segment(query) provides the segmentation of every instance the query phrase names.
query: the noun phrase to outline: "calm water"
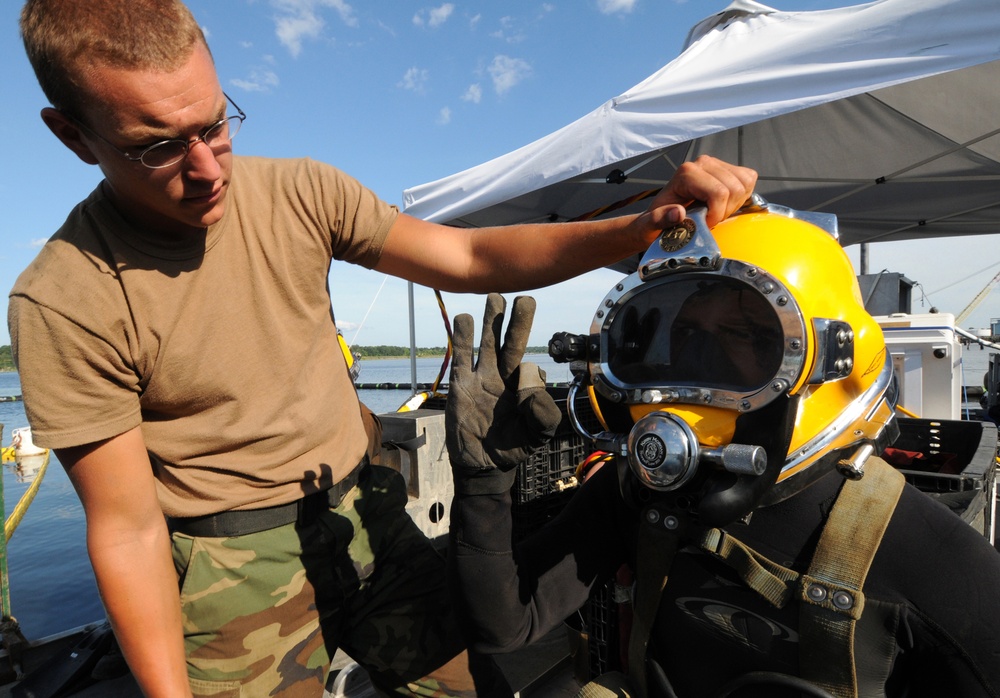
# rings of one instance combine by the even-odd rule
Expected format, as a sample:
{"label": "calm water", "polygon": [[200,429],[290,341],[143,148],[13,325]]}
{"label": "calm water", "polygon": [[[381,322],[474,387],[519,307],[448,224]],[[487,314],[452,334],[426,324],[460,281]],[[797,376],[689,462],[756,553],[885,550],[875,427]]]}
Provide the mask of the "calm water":
{"label": "calm water", "polygon": [[[7,547],[12,610],[28,639],[35,639],[102,618],[103,611],[85,549],[85,522],[78,499],[62,468],[53,456],[39,492]],[[410,383],[410,361],[405,359],[364,360],[359,378],[360,383]],[[409,390],[360,390],[360,397],[377,413],[395,411],[410,395]],[[4,500],[7,513],[11,511],[29,484],[12,463],[3,467]],[[0,402],[0,422],[4,425],[3,444],[8,446],[12,429],[28,425],[22,402]],[[966,384],[979,384],[988,364],[989,351],[971,349],[964,352]],[[544,367],[550,382],[565,382],[571,378],[567,366],[553,364],[547,356],[532,356],[532,360]],[[417,382],[431,383],[439,371],[441,359],[418,359]],[[0,396],[20,395],[20,386],[16,373],[0,373]]]}

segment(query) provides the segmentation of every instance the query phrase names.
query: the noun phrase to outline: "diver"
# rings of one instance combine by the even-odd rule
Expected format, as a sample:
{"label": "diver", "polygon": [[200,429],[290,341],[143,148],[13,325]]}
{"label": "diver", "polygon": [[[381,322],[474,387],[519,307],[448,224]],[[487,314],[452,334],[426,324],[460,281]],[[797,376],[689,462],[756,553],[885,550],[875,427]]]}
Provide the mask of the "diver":
{"label": "diver", "polygon": [[[474,323],[468,314],[455,318],[454,358],[447,406],[447,437],[456,490],[451,513],[450,577],[470,647],[489,653],[511,652],[546,635],[587,603],[592,588],[607,582],[624,564],[633,571],[632,623],[622,668],[584,686],[580,696],[699,697],[793,696],[880,697],[1000,696],[1000,554],[954,512],[917,490],[878,456],[899,434],[895,416],[896,385],[881,329],[864,308],[853,269],[836,236],[835,218],[801,214],[758,200],[711,230],[698,214],[651,246],[633,273],[612,289],[598,307],[589,334],[553,337],[549,353],[571,362],[575,380],[567,402],[571,422],[604,456],[556,518],[512,543],[511,492],[517,465],[554,434],[562,416],[535,364],[521,363],[534,311],[533,298],[517,297],[502,341],[505,301],[495,294],[487,299],[478,358],[473,362]],[[585,394],[601,428],[587,428],[576,404]]]}

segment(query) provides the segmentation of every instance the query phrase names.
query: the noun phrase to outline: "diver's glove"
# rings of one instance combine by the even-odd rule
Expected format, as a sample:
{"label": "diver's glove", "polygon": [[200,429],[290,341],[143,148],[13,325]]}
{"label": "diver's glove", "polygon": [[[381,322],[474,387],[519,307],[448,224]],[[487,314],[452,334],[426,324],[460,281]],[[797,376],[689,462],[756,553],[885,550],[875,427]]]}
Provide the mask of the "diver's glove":
{"label": "diver's glove", "polygon": [[468,313],[457,316],[454,322],[454,352],[446,408],[446,441],[455,481],[456,492],[464,494],[494,494],[509,490],[516,477],[516,466],[548,442],[554,434],[561,420],[561,411],[545,389],[545,375],[538,366],[530,362],[520,363],[527,343],[535,308],[534,298],[520,295],[514,301],[510,320],[502,346],[499,341],[506,303],[500,294],[490,294],[487,299],[478,359],[473,363],[474,322]]}

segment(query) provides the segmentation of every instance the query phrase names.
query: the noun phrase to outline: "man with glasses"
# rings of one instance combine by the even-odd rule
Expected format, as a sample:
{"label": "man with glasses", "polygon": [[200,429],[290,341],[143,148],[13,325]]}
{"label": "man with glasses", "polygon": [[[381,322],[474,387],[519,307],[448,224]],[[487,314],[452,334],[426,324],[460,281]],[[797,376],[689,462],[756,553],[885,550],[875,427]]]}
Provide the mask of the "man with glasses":
{"label": "man with glasses", "polygon": [[[316,161],[234,157],[231,142],[246,116],[222,91],[209,50],[194,18],[180,0],[29,0],[22,11],[21,32],[30,59],[51,106],[40,113],[46,125],[82,161],[100,166],[105,178],[50,240],[11,292],[9,324],[28,414],[37,443],[54,449],[82,500],[87,517],[89,554],[115,635],[139,684],[148,696],[320,696],[331,655],[340,646],[367,669],[381,692],[418,695],[476,695],[446,593],[443,561],[405,513],[406,493],[398,473],[366,464],[369,440],[332,320],[328,281],[332,259],[344,260],[452,292],[508,291],[548,285],[641,250],[694,199],[710,203],[710,221],[722,220],[748,197],[756,174],[707,157],[686,165],[644,214],[600,222],[469,231],[434,225],[401,214],[345,174]],[[482,679],[478,695],[510,694]]]}

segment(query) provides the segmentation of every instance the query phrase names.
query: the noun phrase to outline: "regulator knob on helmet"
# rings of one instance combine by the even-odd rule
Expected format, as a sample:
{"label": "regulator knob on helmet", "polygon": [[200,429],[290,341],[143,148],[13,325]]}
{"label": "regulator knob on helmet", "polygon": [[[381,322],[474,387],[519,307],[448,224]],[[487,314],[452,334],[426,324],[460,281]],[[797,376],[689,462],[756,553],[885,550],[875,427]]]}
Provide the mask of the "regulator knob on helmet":
{"label": "regulator knob on helmet", "polygon": [[761,475],[766,467],[767,460],[765,450],[758,446],[745,444],[729,444],[721,448],[707,449],[701,447],[695,434],[685,421],[668,412],[656,411],[643,416],[636,422],[627,439],[627,449],[629,464],[633,473],[645,486],[658,491],[671,491],[679,488],[688,482],[696,473],[700,462],[706,462],[738,475]]}

